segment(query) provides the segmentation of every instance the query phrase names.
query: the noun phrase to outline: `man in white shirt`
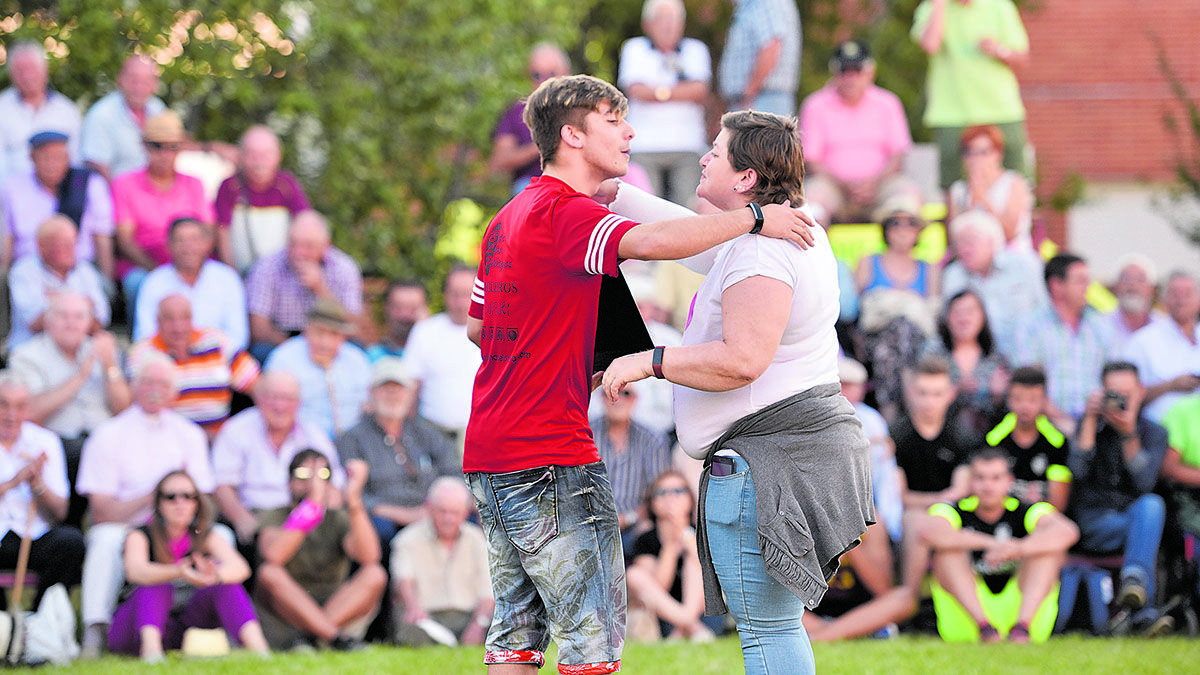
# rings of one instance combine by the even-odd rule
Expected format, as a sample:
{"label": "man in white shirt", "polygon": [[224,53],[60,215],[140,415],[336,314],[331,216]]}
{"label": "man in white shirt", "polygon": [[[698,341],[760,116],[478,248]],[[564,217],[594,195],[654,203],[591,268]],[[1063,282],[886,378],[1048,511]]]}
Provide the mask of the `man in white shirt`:
{"label": "man in white shirt", "polygon": [[1117,263],[1118,275],[1112,288],[1113,294],[1117,300],[1117,308],[1110,316],[1114,352],[1123,354],[1132,335],[1152,322],[1164,318],[1165,314],[1160,310],[1154,308],[1157,291],[1157,269],[1152,260],[1140,253],[1130,253],[1123,256]]}
{"label": "man in white shirt", "polygon": [[471,398],[475,375],[482,361],[479,348],[467,338],[467,321],[474,281],[474,269],[455,264],[448,273],[444,288],[445,311],[420,322],[412,329],[403,357],[406,369],[419,384],[418,414],[436,425],[461,450],[465,430],[471,409]]}
{"label": "man in white shirt", "polygon": [[684,3],[680,0],[646,0],[642,10],[642,27],[645,34],[626,41],[622,47],[617,85],[629,96],[628,122],[638,130],[638,134],[631,142],[631,159],[647,170],[653,193],[682,205],[692,204],[700,175],[700,158],[706,152],[709,140],[705,122],[705,105],[709,97],[712,77],[711,59],[707,46],[699,40],[683,37],[686,15]]}
{"label": "man in white shirt", "polygon": [[10,371],[0,371],[0,478],[0,530],[5,533],[0,541],[0,567],[15,568],[22,538],[27,535],[31,540],[27,567],[38,575],[37,602],[45,589],[57,583],[62,583],[69,588],[78,582],[84,553],[83,536],[77,528],[60,524],[67,513],[69,491],[62,444],[54,433],[28,421],[29,391],[21,379]]}
{"label": "man in white shirt", "polygon": [[13,174],[30,172],[32,167],[28,153],[28,142],[31,136],[40,131],[53,130],[62,132],[70,138],[70,155],[78,158],[81,121],[79,110],[73,101],[48,87],[48,67],[44,50],[40,44],[30,41],[19,41],[10,47],[7,54],[7,70],[13,86],[0,93],[0,119],[5,120],[0,126],[0,179]]}
{"label": "man in white shirt", "polygon": [[69,219],[61,215],[53,215],[37,228],[37,253],[20,258],[10,270],[8,282],[11,301],[11,324],[8,341],[10,351],[44,330],[45,314],[51,297],[66,290],[82,294],[90,301],[91,311],[95,324],[89,327],[97,329],[108,326],[111,312],[100,273],[89,262],[78,259],[76,253],[77,229]]}
{"label": "man in white shirt", "polygon": [[1200,314],[1200,284],[1195,277],[1185,271],[1175,271],[1167,279],[1163,298],[1168,318],[1152,322],[1132,335],[1125,347],[1125,358],[1137,366],[1139,378],[1146,388],[1143,415],[1151,421],[1160,422],[1172,405],[1187,394],[1200,392],[1200,326],[1197,319]]}
{"label": "man in white shirt", "polygon": [[158,115],[167,110],[164,102],[154,95],[160,85],[160,66],[147,55],[135,54],[126,59],[116,80],[117,89],[98,100],[87,112],[83,125],[81,155],[83,160],[109,180],[122,174],[144,167],[148,161],[142,137],[142,129],[147,119]]}
{"label": "man in white shirt", "polygon": [[327,457],[331,464],[333,484],[340,489],[344,486],[345,476],[333,444],[324,430],[311,421],[299,417],[300,385],[294,375],[282,370],[274,370],[263,373],[254,389],[255,406],[239,413],[228,420],[214,439],[212,457],[216,487],[214,497],[219,510],[233,526],[240,544],[251,545],[260,527],[259,514],[263,511],[282,507],[291,504],[291,495],[288,489],[288,468],[293,458],[304,449],[315,449]]}
{"label": "man in white shirt", "polygon": [[[29,419],[58,434],[62,441],[70,484],[75,485],[83,445],[89,433],[130,404],[130,391],[120,364],[120,351],[113,335],[104,330],[88,335],[94,324],[88,299],[72,290],[63,290],[53,296],[45,313],[45,331],[16,348],[10,355],[10,367],[30,390]],[[88,504],[73,487],[71,501],[65,523],[79,527]]]}
{"label": "man in white shirt", "polygon": [[89,496],[92,524],[87,535],[87,554],[84,561],[81,601],[81,614],[85,629],[83,644],[85,657],[98,656],[124,579],[121,553],[128,528],[145,524],[152,511],[155,484],[168,473],[177,470],[186,470],[202,493],[212,494],[214,487],[206,436],[201,427],[167,408],[177,393],[174,363],[165,354],[150,351],[133,367],[133,405],[97,428],[84,445],[77,483],[78,492]]}
{"label": "man in white shirt", "polygon": [[180,295],[188,299],[192,308],[194,325],[200,328],[216,328],[227,336],[234,347],[240,350],[248,347],[249,331],[245,289],[240,276],[232,267],[212,259],[215,240],[211,226],[190,218],[181,218],[171,224],[167,240],[172,260],[150,272],[139,287],[133,336],[136,341],[154,336],[157,328],[157,312],[161,301],[170,295]]}

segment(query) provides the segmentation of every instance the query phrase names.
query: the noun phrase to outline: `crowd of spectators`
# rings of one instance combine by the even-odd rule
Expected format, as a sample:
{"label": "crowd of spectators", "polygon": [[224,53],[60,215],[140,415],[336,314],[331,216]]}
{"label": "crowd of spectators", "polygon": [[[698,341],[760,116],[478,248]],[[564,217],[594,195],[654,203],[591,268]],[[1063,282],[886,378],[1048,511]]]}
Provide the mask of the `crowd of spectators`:
{"label": "crowd of spectators", "polygon": [[[6,371],[0,373],[0,492],[3,509],[0,567],[13,566],[20,538],[28,537],[39,586],[80,583],[85,654],[108,648],[157,661],[191,627],[224,627],[232,640],[254,651],[316,645],[354,650],[367,635],[413,644],[482,643],[493,612],[484,539],[471,520],[474,504],[461,481],[461,450],[479,352],[466,335],[475,268],[455,264],[441,286],[442,312],[430,314],[431,280],[393,279],[384,293],[379,341],[363,341],[363,278],[357,262],[332,244],[330,226],[281,163],[283,148],[269,126],[249,126],[236,146],[236,167],[213,194],[176,167],[180,152],[201,148],[161,99],[158,64],[139,54],[124,62],[113,90],[84,114],[48,85],[45,55],[37,44],[20,43],[7,49],[12,88],[0,93],[0,207],[4,213],[0,251],[9,302]],[[948,639],[1045,640],[1060,568],[1106,564],[1116,575],[1111,631],[1162,634],[1176,619],[1161,609],[1173,596],[1200,593],[1200,574],[1170,575],[1164,561],[1200,536],[1200,281],[1183,270],[1162,277],[1145,255],[1127,255],[1111,285],[1118,309],[1104,316],[1087,302],[1094,281],[1086,260],[1069,253],[1040,256],[1024,159],[1023,117],[1014,71],[1028,60],[1027,40],[1009,0],[925,0],[911,35],[930,56],[928,126],[942,151],[940,195],[924,194],[902,167],[913,141],[897,97],[873,83],[876,64],[865,41],[846,41],[831,55],[829,83],[796,106],[800,29],[793,2],[737,2],[716,82],[707,45],[684,36],[685,8],[680,0],[647,0],[641,17],[644,34],[623,45],[618,76],[638,136],[630,149],[652,192],[703,211],[694,197],[714,89],[731,109],[751,107],[798,115],[807,157],[806,191],[822,225],[876,221],[884,247],[842,265],[842,386],[868,432],[878,523],[846,557],[825,601],[805,623],[814,640],[892,634],[914,614],[923,577],[933,572],[939,628]],[[726,627],[701,617],[694,525],[697,465],[676,447],[670,395],[651,380],[623,390],[616,403],[592,401],[593,434],[610,475],[620,516],[637,634],[707,640]],[[625,270],[655,344],[678,344],[690,294],[665,264]],[[539,168],[518,100],[497,125],[489,168],[519,192]],[[930,201],[946,203],[947,256],[938,262],[916,256]],[[541,43],[529,58],[532,85],[571,71],[564,52]]]}

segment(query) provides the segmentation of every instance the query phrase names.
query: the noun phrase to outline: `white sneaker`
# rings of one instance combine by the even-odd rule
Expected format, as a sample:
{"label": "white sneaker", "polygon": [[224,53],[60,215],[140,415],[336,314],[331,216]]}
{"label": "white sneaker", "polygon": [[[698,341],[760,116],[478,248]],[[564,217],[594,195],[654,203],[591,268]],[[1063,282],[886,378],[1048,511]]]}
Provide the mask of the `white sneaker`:
{"label": "white sneaker", "polygon": [[105,647],[108,624],[96,623],[87,626],[82,637],[80,659],[96,659],[100,658]]}

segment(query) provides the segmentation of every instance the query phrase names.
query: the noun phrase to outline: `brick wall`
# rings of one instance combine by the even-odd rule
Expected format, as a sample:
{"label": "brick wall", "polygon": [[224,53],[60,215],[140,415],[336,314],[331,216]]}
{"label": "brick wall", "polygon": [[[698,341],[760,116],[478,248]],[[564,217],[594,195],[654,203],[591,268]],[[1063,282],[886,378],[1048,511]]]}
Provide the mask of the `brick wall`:
{"label": "brick wall", "polygon": [[[1031,65],[1020,75],[1030,137],[1036,147],[1040,178],[1039,195],[1047,199],[1071,173],[1078,173],[1088,182],[1170,181],[1181,148],[1179,139],[1169,133],[1162,119],[1169,114],[1181,120],[1182,107],[1176,102],[1158,65],[1157,39],[1193,99],[1200,99],[1200,1],[1191,0],[1039,0],[1021,13],[1031,42]],[[1045,208],[1044,216],[1052,239],[1064,241],[1062,219]]]}

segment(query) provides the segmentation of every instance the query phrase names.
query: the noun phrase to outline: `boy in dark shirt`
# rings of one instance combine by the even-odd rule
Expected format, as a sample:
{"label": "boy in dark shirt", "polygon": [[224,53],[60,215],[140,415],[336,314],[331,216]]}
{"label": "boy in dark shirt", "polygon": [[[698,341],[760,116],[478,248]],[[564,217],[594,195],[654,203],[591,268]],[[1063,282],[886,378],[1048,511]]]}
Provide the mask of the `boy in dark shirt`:
{"label": "boy in dark shirt", "polygon": [[951,502],[966,496],[967,483],[965,469],[960,469],[969,454],[979,443],[969,431],[954,422],[954,417],[947,413],[957,393],[949,375],[949,365],[943,357],[932,356],[923,358],[916,364],[907,388],[909,414],[896,420],[889,431],[895,445],[897,464],[905,478],[902,493],[906,512],[922,513],[931,505],[938,502]]}
{"label": "boy in dark shirt", "polygon": [[997,642],[1005,630],[1011,642],[1041,641],[1048,637],[1056,615],[1056,601],[1043,604],[1053,592],[1068,549],[1080,536],[1075,525],[1046,501],[1028,505],[1009,495],[1014,479],[1005,453],[997,448],[985,448],[976,453],[969,464],[970,495],[954,504],[936,504],[930,507],[920,538],[932,550],[935,581],[934,598],[940,632],[946,640]]}
{"label": "boy in dark shirt", "polygon": [[1012,495],[1027,503],[1047,501],[1060,511],[1066,510],[1072,475],[1068,465],[1069,447],[1065,437],[1050,421],[1044,413],[1047,404],[1045,374],[1040,367],[1022,367],[1013,371],[1007,395],[1007,406],[1010,412],[986,435],[987,445],[1007,451],[1015,480]]}

